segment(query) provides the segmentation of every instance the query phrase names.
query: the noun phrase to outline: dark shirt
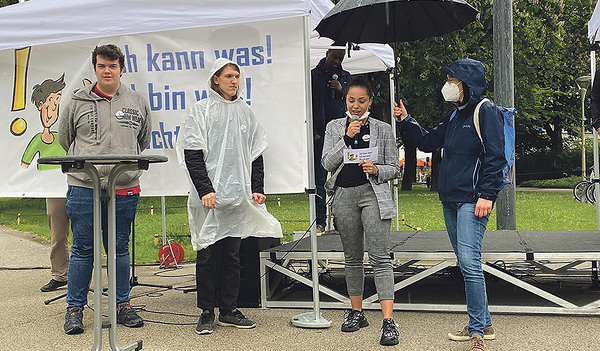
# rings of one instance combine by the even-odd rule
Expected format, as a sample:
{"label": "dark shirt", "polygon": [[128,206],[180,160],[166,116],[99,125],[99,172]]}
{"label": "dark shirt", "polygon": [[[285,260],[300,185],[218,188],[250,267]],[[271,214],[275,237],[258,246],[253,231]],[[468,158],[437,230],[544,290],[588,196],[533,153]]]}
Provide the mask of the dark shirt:
{"label": "dark shirt", "polygon": [[346,104],[343,94],[336,92],[332,93],[332,89],[329,88],[329,82],[332,78],[333,74],[338,74],[338,80],[345,91],[351,79],[351,74],[347,71],[343,70],[341,66],[337,72],[328,72],[325,68],[325,58],[323,58],[315,68],[311,70],[312,98],[313,126],[313,134],[324,137],[327,123],[334,119],[343,117],[346,110]]}
{"label": "dark shirt", "polygon": [[[336,186],[343,187],[345,188],[359,186],[368,183],[367,175],[363,172],[363,167],[356,164],[345,164],[339,174],[336,180]],[[344,140],[347,147],[354,149],[363,149],[369,147],[370,133],[370,128],[368,123],[360,127],[361,128],[360,132],[355,135],[353,139],[345,135]],[[346,126],[346,130],[349,123],[347,121]]]}

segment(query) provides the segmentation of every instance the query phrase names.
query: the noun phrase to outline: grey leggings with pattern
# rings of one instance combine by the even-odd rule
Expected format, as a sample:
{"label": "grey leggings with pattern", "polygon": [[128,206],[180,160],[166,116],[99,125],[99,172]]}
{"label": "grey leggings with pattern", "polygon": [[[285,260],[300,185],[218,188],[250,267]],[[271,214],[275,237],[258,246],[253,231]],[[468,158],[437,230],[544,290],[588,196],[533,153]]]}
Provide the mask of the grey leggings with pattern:
{"label": "grey leggings with pattern", "polygon": [[346,188],[338,187],[335,192],[332,208],[337,228],[340,234],[345,256],[345,272],[348,294],[352,296],[364,295],[364,272],[363,259],[366,245],[370,264],[373,268],[375,285],[379,300],[394,300],[394,294],[393,287],[394,283],[393,270],[391,263],[390,248],[390,235],[391,219],[380,219],[379,207],[372,186],[368,183],[360,186]]}

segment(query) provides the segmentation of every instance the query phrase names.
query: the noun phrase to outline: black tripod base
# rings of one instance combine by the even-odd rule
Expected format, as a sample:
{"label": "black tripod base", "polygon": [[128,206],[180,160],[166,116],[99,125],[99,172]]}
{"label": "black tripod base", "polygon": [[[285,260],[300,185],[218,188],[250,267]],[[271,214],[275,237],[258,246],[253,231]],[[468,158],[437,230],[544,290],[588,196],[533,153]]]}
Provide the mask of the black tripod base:
{"label": "black tripod base", "polygon": [[131,287],[138,286],[143,286],[160,288],[169,289],[173,289],[173,286],[171,285],[150,284],[145,283],[141,283],[139,282],[137,277],[136,276],[132,276],[130,279],[130,285]]}
{"label": "black tripod base", "polygon": [[[53,302],[63,298],[66,297],[67,293],[63,293],[65,294],[62,294],[46,300],[44,302],[45,305],[47,305]],[[107,296],[106,291],[109,289],[107,288],[103,288],[102,290],[102,294],[106,296]],[[91,288],[89,288],[89,292],[93,292],[95,291]]]}

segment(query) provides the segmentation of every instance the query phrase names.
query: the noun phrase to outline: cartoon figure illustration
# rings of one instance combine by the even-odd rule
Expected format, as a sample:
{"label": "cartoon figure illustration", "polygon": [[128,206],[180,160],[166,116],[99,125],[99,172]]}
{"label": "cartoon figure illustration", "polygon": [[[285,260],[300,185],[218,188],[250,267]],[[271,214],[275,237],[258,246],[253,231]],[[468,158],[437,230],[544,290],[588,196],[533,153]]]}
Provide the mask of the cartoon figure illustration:
{"label": "cartoon figure illustration", "polygon": [[[64,74],[56,80],[48,79],[44,80],[41,84],[36,84],[33,88],[31,100],[40,112],[40,117],[43,128],[43,131],[35,135],[30,141],[23,154],[20,165],[24,168],[28,168],[36,155],[39,157],[60,156],[66,155],[66,151],[61,146],[58,142],[58,133],[49,129],[57,122],[59,115],[59,106],[61,98],[62,90],[66,85],[64,81]],[[55,165],[48,165],[38,164],[36,169],[43,170],[54,169],[61,166]]]}

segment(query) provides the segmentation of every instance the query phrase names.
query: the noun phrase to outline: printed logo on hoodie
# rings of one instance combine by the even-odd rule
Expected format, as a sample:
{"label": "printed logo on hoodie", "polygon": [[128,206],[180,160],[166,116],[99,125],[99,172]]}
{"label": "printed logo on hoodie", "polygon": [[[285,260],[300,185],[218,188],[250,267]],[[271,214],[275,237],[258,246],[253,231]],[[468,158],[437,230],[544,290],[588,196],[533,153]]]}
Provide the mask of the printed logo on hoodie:
{"label": "printed logo on hoodie", "polygon": [[120,111],[115,112],[115,117],[120,125],[120,126],[133,129],[138,129],[142,120],[141,113],[138,109],[126,108],[124,107]]}

